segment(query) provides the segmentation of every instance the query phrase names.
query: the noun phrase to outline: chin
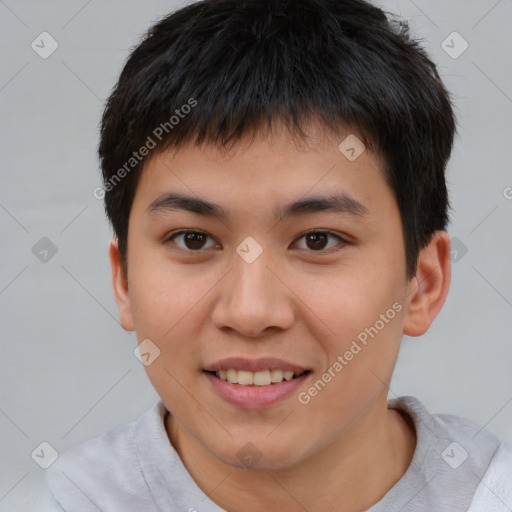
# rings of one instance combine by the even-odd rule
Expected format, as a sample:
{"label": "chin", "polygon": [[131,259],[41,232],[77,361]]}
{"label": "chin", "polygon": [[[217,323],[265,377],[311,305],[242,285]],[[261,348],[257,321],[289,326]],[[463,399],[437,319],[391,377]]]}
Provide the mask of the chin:
{"label": "chin", "polygon": [[[268,440],[263,439],[260,441],[252,442],[248,440],[240,442],[234,442],[224,453],[216,453],[218,450],[212,450],[213,454],[224,463],[236,469],[267,470],[276,470],[289,468],[300,462],[306,458],[306,454],[295,447],[291,445],[287,445],[270,443]],[[241,447],[237,449],[233,449],[233,444]]]}

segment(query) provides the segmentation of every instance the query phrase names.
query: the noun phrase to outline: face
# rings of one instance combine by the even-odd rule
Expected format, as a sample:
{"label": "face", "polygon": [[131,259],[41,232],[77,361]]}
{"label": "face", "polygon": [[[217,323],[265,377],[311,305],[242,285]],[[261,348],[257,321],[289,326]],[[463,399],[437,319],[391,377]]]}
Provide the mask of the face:
{"label": "face", "polygon": [[[337,148],[340,141],[322,134],[306,147],[297,147],[283,131],[270,140],[265,134],[237,144],[230,150],[189,146],[156,155],[146,163],[133,203],[129,221],[127,286],[115,285],[123,328],[136,331],[139,343],[148,338],[159,355],[144,369],[171,415],[176,428],[221,462],[243,468],[245,455],[260,458],[260,467],[279,468],[290,466],[321,452],[356,426],[373,411],[385,409],[387,391],[404,327],[409,292],[401,220],[392,190],[387,186],[379,159],[367,149],[352,162]],[[120,270],[114,246],[114,284]]]}

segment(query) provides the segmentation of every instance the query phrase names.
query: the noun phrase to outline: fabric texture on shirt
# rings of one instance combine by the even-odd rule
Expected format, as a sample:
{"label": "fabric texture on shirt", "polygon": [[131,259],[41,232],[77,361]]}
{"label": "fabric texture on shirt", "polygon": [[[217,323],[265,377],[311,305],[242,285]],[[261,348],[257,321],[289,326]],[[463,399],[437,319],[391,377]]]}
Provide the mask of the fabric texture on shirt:
{"label": "fabric texture on shirt", "polygon": [[[165,428],[165,417],[168,412],[160,399],[136,420],[78,445],[62,453],[54,464],[46,470],[46,480],[60,506],[67,512],[165,512],[225,512],[202,491],[188,472],[168,438]],[[410,417],[416,429],[417,441],[412,461],[406,472],[381,500],[366,512],[388,512],[392,511],[411,512],[467,512],[482,479],[487,472],[500,443],[494,435],[471,421],[453,415],[431,415],[419,400],[413,397],[402,397],[388,402],[388,406],[402,411]],[[481,512],[476,508],[471,512]]]}

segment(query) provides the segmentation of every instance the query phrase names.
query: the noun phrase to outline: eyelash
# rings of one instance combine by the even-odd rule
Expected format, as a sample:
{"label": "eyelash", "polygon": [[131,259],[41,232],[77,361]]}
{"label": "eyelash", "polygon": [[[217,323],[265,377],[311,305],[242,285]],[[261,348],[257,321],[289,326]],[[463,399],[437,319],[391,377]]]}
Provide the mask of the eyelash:
{"label": "eyelash", "polygon": [[[350,244],[350,242],[341,236],[331,231],[325,230],[311,230],[299,236],[293,243],[311,234],[325,234],[338,239],[343,247]],[[191,233],[204,235],[214,240],[211,236],[204,232],[196,230],[179,230],[179,231],[171,233],[164,240],[164,244],[172,241],[175,246],[174,239],[179,236]],[[332,247],[328,249],[321,249],[317,251],[313,250],[303,249],[312,254],[329,254],[333,252],[338,252],[341,248],[334,250]],[[192,249],[184,249],[178,246],[178,250],[190,253],[200,253],[205,251],[207,249],[190,250]]]}

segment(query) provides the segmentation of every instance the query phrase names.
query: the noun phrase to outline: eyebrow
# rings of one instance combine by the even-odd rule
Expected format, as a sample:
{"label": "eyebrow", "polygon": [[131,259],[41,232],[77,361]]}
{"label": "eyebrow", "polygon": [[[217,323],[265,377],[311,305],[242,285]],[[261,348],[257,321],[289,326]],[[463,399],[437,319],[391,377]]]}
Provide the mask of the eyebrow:
{"label": "eyebrow", "polygon": [[[305,197],[277,208],[273,212],[275,217],[281,220],[290,217],[319,212],[329,212],[345,214],[356,216],[366,216],[369,212],[368,208],[344,191],[334,195],[321,195]],[[219,219],[230,219],[230,213],[218,204],[203,199],[174,192],[169,192],[160,196],[151,203],[146,210],[148,214],[155,214],[181,210]]]}

